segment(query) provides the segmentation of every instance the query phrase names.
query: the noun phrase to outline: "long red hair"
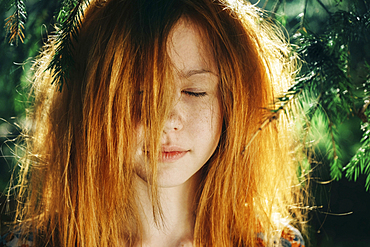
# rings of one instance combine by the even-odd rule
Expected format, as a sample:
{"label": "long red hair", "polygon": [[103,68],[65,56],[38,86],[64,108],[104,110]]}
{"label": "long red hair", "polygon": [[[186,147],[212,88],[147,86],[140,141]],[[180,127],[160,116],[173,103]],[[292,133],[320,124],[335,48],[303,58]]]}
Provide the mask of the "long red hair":
{"label": "long red hair", "polygon": [[34,82],[32,88],[35,103],[30,115],[34,128],[24,132],[29,135],[19,179],[19,199],[25,203],[18,206],[17,220],[30,223],[25,231],[33,231],[37,245],[68,246],[116,246],[123,242],[130,246],[140,241],[141,229],[132,186],[135,173],[133,163],[135,126],[141,120],[149,150],[148,167],[152,172],[150,179],[154,216],[160,221],[161,209],[157,197],[156,160],[163,126],[171,104],[171,64],[167,52],[167,39],[171,30],[180,18],[187,18],[198,25],[211,46],[218,67],[223,119],[223,130],[219,144],[212,157],[202,169],[202,181],[199,189],[193,242],[197,246],[254,246],[258,232],[264,232],[267,238],[275,235],[282,230],[282,220],[291,221],[294,215],[297,222],[301,221],[301,211],[291,211],[301,205],[302,198],[296,172],[297,168],[291,149],[290,121],[284,114],[274,121],[270,110],[275,108],[274,99],[291,84],[295,66],[289,56],[290,49],[274,27],[261,18],[260,14],[254,6],[237,1],[181,0],[146,1],[142,0],[97,0],[89,5],[85,11],[72,56],[74,66],[61,93],[52,85],[53,77],[46,69],[52,58],[56,47],[52,37],[35,64]]}

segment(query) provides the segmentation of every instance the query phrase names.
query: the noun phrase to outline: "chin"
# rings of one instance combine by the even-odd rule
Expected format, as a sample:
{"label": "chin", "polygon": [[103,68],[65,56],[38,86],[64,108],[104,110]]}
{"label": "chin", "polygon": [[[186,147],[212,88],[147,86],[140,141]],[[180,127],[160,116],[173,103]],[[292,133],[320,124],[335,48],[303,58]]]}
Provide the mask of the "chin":
{"label": "chin", "polygon": [[[182,176],[179,176],[179,174],[173,174],[166,173],[158,174],[158,178],[157,183],[159,188],[171,188],[191,183],[194,181],[199,181],[197,180],[198,176],[196,175],[200,172],[195,172],[188,176],[184,176],[184,174],[180,174]],[[142,170],[140,171],[137,170],[136,174],[137,174],[139,179],[145,183],[148,183],[148,176]]]}
{"label": "chin", "polygon": [[179,177],[175,175],[171,175],[167,174],[163,176],[159,175],[158,180],[158,187],[161,188],[168,188],[180,186],[187,183],[190,179],[193,176],[186,177],[182,177],[184,176]]}
{"label": "chin", "polygon": [[194,183],[199,183],[200,175],[201,174],[200,170],[197,170],[193,172],[189,172],[188,174],[184,173],[185,172],[178,174],[180,173],[173,174],[167,173],[163,174],[159,174],[158,179],[158,187],[163,188],[168,188],[175,187],[183,185],[187,186]]}

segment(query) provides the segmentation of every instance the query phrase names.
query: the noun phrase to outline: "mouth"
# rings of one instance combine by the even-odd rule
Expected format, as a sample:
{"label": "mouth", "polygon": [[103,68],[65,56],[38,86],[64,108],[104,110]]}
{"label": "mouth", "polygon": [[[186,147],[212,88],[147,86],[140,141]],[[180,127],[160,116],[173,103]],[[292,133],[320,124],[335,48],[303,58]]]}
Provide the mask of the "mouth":
{"label": "mouth", "polygon": [[[185,149],[181,147],[177,146],[168,146],[166,145],[161,147],[161,150],[159,154],[158,161],[162,163],[171,163],[176,161],[180,159],[184,156],[190,151],[189,149]],[[147,155],[149,155],[149,151],[143,150],[143,152]]]}
{"label": "mouth", "polygon": [[165,163],[169,163],[174,162],[178,160],[187,154],[188,151],[163,151],[160,153],[160,157],[159,161]]}

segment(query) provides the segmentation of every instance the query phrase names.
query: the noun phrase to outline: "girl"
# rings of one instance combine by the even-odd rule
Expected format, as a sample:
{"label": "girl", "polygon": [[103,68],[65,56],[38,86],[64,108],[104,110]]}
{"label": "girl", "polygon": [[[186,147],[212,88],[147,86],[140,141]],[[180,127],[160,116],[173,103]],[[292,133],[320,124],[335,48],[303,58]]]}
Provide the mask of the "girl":
{"label": "girl", "polygon": [[31,115],[34,125],[28,134],[32,136],[27,143],[27,153],[21,169],[18,195],[20,202],[16,219],[22,222],[15,234],[8,234],[3,242],[7,247],[25,244],[40,246],[305,246],[300,233],[291,226],[294,214],[297,225],[302,218],[298,209],[302,202],[289,137],[289,121],[283,116],[276,120],[277,114],[272,114],[274,98],[291,84],[293,67],[288,58],[289,47],[275,35],[274,28],[261,19],[256,8],[238,1],[182,0],[95,0],[86,7],[78,37],[73,40],[73,51],[71,56],[74,63],[61,93],[52,84],[55,75],[46,70],[57,48],[52,39],[36,63],[33,90],[35,105]]}

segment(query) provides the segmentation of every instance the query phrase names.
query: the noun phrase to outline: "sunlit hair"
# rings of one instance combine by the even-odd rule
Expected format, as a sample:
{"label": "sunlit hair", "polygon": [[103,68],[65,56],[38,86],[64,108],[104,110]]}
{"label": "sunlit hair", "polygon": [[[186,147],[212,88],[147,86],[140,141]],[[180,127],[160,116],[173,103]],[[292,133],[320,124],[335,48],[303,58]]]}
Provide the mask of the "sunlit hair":
{"label": "sunlit hair", "polygon": [[35,103],[30,116],[34,125],[27,134],[31,136],[26,147],[27,153],[20,172],[19,201],[24,202],[19,205],[17,219],[23,221],[34,235],[38,245],[65,246],[120,246],[124,242],[130,246],[140,242],[142,229],[134,200],[133,181],[135,174],[133,158],[136,148],[136,127],[139,122],[143,125],[145,145],[150,155],[147,159],[147,169],[151,175],[148,179],[156,222],[161,226],[161,209],[157,195],[157,161],[163,127],[172,106],[172,65],[168,55],[168,40],[174,27],[181,17],[200,28],[204,38],[210,45],[217,65],[223,118],[223,129],[219,144],[214,154],[202,169],[202,179],[198,194],[194,240],[195,246],[255,246],[257,232],[264,232],[267,238],[278,236],[286,222],[300,222],[302,214],[294,209],[301,205],[301,197],[297,174],[297,165],[293,160],[289,119],[282,113],[278,120],[272,119],[265,124],[275,106],[274,98],[290,85],[295,68],[293,62],[289,60],[289,46],[278,36],[275,27],[262,19],[261,14],[254,6],[236,1],[186,0],[109,0],[93,2],[86,8],[78,38],[74,43],[73,68],[61,93],[51,84],[53,77],[46,69],[56,49],[52,38],[36,63],[32,93]]}

